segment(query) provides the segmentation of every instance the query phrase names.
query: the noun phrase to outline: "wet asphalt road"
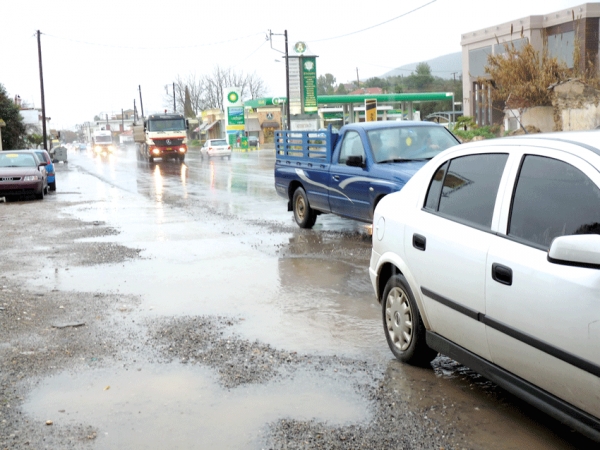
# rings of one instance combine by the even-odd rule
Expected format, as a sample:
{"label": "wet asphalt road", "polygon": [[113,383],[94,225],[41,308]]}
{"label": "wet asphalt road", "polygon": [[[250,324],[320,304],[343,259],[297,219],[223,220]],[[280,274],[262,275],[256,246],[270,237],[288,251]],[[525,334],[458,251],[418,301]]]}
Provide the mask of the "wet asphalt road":
{"label": "wet asphalt road", "polygon": [[[32,266],[34,278],[10,269],[2,276],[2,298],[7,310],[17,295],[45,295],[63,310],[67,298],[86,298],[91,312],[84,326],[68,328],[63,339],[82,342],[77,363],[35,362],[34,355],[48,350],[17,350],[10,340],[1,348],[8,356],[32,354],[34,371],[20,370],[18,383],[6,375],[0,382],[6,396],[0,418],[0,447],[13,448],[369,448],[581,448],[589,443],[450,359],[436,358],[433,370],[413,368],[396,362],[387,348],[368,273],[370,238],[366,225],[332,216],[319,216],[314,230],[300,230],[273,187],[273,150],[234,154],[232,159],[201,160],[192,149],[184,165],[170,160],[153,164],[138,159],[133,147],[105,156],[81,153],[70,154],[70,163],[57,167],[57,193],[38,203],[28,201],[0,204],[0,225],[12,222],[17,207],[29,211],[21,220],[42,208],[71,221],[69,229],[100,227],[106,232],[74,236],[51,262]],[[81,302],[72,301],[72,320],[86,316],[81,310]],[[38,251],[50,251],[49,242],[38,244]],[[47,435],[49,417],[54,431]]]}

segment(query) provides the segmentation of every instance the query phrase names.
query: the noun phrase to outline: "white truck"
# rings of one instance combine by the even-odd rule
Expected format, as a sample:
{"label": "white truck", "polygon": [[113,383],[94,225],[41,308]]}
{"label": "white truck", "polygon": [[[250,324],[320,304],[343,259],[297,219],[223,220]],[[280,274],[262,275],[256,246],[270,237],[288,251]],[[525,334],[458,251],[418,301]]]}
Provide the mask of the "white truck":
{"label": "white truck", "polygon": [[93,148],[96,153],[109,152],[114,152],[114,145],[113,145],[111,132],[108,130],[97,130],[93,132]]}
{"label": "white truck", "polygon": [[166,113],[150,115],[143,120],[143,124],[134,125],[133,130],[134,140],[138,145],[138,152],[141,158],[146,159],[151,163],[157,158],[164,160],[169,158],[178,160],[183,163],[187,150],[187,136],[188,122],[182,114],[168,114]]}

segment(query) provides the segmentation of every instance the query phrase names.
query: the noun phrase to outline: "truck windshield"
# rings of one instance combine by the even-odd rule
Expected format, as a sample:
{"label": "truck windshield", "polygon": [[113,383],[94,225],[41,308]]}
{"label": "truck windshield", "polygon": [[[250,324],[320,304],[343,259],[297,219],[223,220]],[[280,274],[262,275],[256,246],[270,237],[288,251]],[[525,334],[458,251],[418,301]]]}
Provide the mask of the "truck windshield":
{"label": "truck windshield", "polygon": [[111,143],[112,141],[112,137],[110,136],[96,136],[95,138],[95,142],[98,143]]}
{"label": "truck windshield", "polygon": [[186,127],[184,119],[153,119],[148,121],[148,131],[152,132],[167,131],[181,131],[186,129]]}
{"label": "truck windshield", "polygon": [[443,127],[439,126],[406,126],[404,127],[396,127],[377,129],[368,131],[368,136],[374,156],[375,161],[379,163],[426,159],[431,159],[442,151],[459,143],[449,131]]}

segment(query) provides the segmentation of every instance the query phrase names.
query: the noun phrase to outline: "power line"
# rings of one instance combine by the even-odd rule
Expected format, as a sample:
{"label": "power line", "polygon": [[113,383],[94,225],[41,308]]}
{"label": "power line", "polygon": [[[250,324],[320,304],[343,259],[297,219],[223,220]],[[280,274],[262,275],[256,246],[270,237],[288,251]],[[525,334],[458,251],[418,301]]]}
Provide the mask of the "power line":
{"label": "power line", "polygon": [[238,66],[243,63],[249,58],[253,55],[259,50],[261,49],[263,45],[264,45],[269,41],[265,40],[253,51],[244,58],[237,63],[237,64],[233,67]]}
{"label": "power line", "polygon": [[188,49],[220,45],[245,39],[259,35],[264,35],[264,31],[263,31],[252,34],[227,40],[209,43],[181,46],[159,47],[137,47],[93,42],[83,41],[63,36],[59,36],[43,33],[46,36],[78,43],[88,45],[113,48],[117,48],[133,50],[163,50],[184,49]]}
{"label": "power line", "polygon": [[345,34],[333,37],[306,41],[310,43],[313,42],[319,42],[341,38],[356,34],[375,28],[393,21],[406,16],[415,12],[437,1],[438,0],[431,0],[431,1],[412,10],[395,17],[388,20],[372,26],[359,30]]}

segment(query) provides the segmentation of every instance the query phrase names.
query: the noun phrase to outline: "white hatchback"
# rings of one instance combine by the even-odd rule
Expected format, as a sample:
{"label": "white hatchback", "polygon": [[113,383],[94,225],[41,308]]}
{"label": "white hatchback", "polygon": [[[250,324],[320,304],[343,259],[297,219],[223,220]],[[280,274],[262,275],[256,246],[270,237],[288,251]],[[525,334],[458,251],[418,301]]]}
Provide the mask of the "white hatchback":
{"label": "white hatchback", "polygon": [[600,436],[600,130],[497,139],[456,146],[438,155],[413,176],[401,191],[385,196],[375,209],[370,276],[382,309],[384,330],[391,352],[402,362],[426,365],[440,352],[468,366],[566,424],[597,440]]}
{"label": "white hatchback", "polygon": [[232,152],[231,147],[225,139],[210,139],[212,140],[207,140],[201,148],[201,158],[208,157],[221,157],[230,159]]}

